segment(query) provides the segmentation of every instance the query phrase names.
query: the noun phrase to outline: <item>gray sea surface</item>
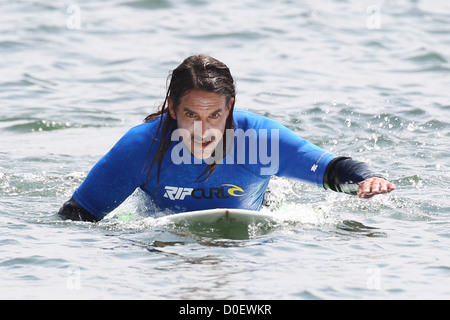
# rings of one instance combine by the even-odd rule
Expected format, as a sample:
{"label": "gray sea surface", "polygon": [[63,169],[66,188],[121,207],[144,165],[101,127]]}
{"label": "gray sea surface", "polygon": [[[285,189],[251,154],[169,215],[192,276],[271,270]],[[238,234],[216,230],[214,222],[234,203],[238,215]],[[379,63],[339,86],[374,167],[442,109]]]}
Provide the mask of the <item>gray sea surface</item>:
{"label": "gray sea surface", "polygon": [[[287,0],[194,1],[182,0],[80,0],[76,1],[24,0],[2,0],[0,6],[0,299],[424,299],[448,299],[450,295],[450,22],[450,2],[442,0],[299,1]],[[208,53],[230,66],[238,91],[236,106],[277,120],[307,139],[333,153],[365,161],[398,185],[393,193],[365,200],[278,177],[271,182],[274,202],[270,210],[282,223],[269,231],[254,227],[245,239],[218,238],[207,234],[195,235],[157,223],[157,219],[141,215],[142,195],[135,193],[114,214],[131,213],[130,219],[109,218],[99,223],[61,221],[56,213],[97,162],[128,129],[138,124],[163,101],[168,73],[190,55]]]}

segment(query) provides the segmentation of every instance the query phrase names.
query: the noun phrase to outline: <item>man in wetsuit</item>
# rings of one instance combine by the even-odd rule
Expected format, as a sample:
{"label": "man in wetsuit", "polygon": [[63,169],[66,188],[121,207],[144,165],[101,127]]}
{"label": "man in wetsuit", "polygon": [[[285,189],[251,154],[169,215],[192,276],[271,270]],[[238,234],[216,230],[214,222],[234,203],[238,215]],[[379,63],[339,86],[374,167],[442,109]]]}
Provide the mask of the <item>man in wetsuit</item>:
{"label": "man in wetsuit", "polygon": [[263,206],[265,192],[272,175],[305,181],[336,191],[354,194],[367,198],[380,193],[386,193],[395,189],[395,185],[374,172],[364,163],[345,157],[337,157],[303,139],[281,124],[268,118],[235,108],[235,90],[234,81],[227,66],[214,58],[204,55],[197,55],[188,58],[173,71],[165,99],[159,111],[148,116],[143,123],[129,130],[116,144],[92,169],[84,181],[58,212],[63,219],[90,221],[99,221],[116,208],[138,188],[142,189],[158,207],[176,212],[218,208],[236,208],[258,210]]}

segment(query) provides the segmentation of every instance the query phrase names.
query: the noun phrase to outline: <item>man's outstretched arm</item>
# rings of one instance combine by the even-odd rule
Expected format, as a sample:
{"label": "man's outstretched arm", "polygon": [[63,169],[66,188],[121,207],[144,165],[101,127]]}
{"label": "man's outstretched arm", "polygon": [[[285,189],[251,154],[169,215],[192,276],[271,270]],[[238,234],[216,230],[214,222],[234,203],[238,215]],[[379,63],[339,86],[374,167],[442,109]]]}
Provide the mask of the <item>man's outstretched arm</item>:
{"label": "man's outstretched arm", "polygon": [[328,166],[324,178],[324,188],[335,191],[358,195],[360,197],[365,198],[369,198],[377,194],[386,193],[395,190],[396,186],[387,180],[381,175],[371,170],[364,162],[360,162],[347,157],[339,157],[332,160]]}

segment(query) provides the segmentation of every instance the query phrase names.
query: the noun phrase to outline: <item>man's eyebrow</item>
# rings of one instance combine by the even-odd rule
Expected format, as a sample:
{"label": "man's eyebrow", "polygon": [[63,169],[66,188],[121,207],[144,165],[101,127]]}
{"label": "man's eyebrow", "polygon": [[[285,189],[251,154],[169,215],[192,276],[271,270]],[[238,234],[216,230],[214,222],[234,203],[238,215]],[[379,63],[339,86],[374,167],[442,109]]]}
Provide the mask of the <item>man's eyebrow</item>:
{"label": "man's eyebrow", "polygon": [[[196,114],[197,114],[197,112],[192,110],[187,107],[182,108],[184,109],[184,111],[190,112]],[[223,108],[221,107],[216,110],[210,113],[211,114],[221,112],[223,111]]]}
{"label": "man's eyebrow", "polygon": [[186,107],[184,107],[184,111],[190,112],[196,114],[198,113]]}
{"label": "man's eyebrow", "polygon": [[223,111],[223,109],[221,106],[220,108],[212,112],[211,113],[211,114],[221,112]]}

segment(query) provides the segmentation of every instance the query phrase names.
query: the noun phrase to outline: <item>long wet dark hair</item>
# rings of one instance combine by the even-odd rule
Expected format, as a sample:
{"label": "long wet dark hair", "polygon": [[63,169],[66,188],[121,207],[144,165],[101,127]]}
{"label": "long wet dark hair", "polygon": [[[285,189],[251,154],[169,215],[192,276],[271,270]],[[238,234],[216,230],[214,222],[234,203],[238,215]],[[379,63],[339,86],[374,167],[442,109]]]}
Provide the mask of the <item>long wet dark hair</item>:
{"label": "long wet dark hair", "polygon": [[[147,172],[147,180],[146,184],[148,184],[151,170],[157,161],[157,185],[159,189],[159,178],[162,161],[171,143],[171,135],[173,131],[177,126],[176,120],[171,117],[169,113],[168,102],[169,97],[172,101],[174,110],[176,110],[182,97],[192,90],[200,90],[220,94],[226,97],[227,108],[233,100],[226,123],[225,129],[233,129],[234,125],[233,116],[233,112],[236,92],[234,80],[228,67],[223,63],[207,55],[200,54],[189,57],[182,62],[168,77],[168,86],[164,101],[157,112],[150,114],[145,118],[144,122],[148,122],[159,118],[159,123],[157,131],[150,146],[149,154],[157,139],[158,134],[161,129],[161,140]],[[208,165],[202,174],[197,178],[195,182],[201,182],[207,180],[211,175],[217,166],[217,160]],[[227,135],[223,135],[223,156],[225,157],[228,143],[225,139]]]}

